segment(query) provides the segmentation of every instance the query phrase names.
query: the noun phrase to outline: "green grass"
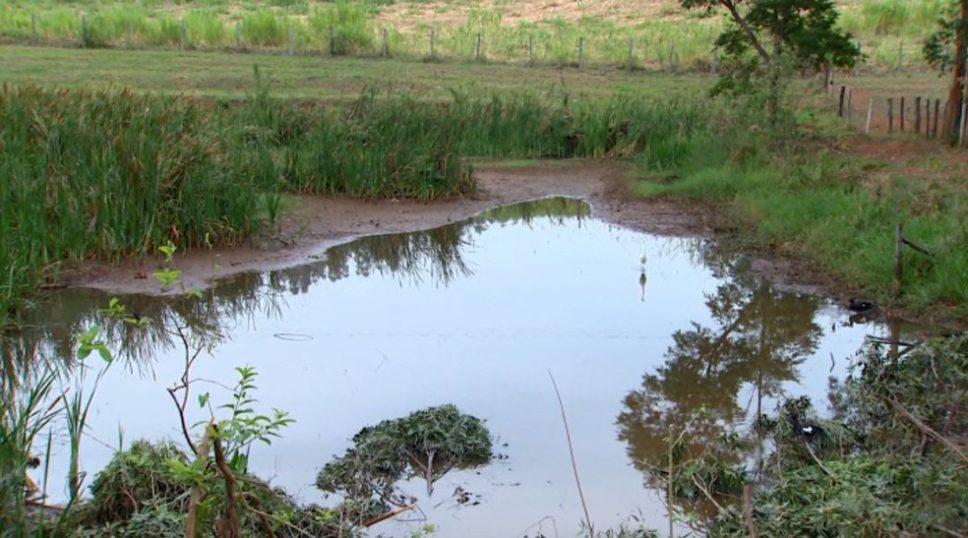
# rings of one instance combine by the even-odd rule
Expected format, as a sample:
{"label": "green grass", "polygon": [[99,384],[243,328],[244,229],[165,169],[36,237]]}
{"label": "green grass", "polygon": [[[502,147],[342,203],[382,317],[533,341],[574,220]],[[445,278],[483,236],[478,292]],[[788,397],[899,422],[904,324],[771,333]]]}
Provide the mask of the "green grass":
{"label": "green grass", "polygon": [[[287,51],[290,29],[295,33],[295,48],[303,54],[330,50],[330,31],[333,35],[333,53],[366,56],[380,55],[382,48],[381,30],[387,29],[390,54],[415,61],[430,56],[430,32],[436,32],[435,57],[452,61],[475,61],[478,33],[481,37],[481,59],[492,62],[523,64],[573,65],[579,62],[579,42],[583,40],[583,60],[586,65],[625,67],[629,62],[629,44],[632,48],[631,62],[634,66],[673,71],[680,69],[704,71],[710,68],[713,43],[726,24],[721,16],[706,17],[698,10],[685,12],[685,16],[667,15],[630,21],[588,16],[570,19],[554,15],[537,20],[509,20],[507,6],[471,8],[467,17],[455,17],[452,22],[441,23],[414,17],[378,20],[381,2],[329,2],[246,2],[230,5],[223,1],[121,3],[117,2],[12,2],[0,6],[0,39],[25,45],[31,38],[31,17],[36,17],[39,43],[61,46],[172,48],[180,45],[182,20],[188,27],[185,46],[196,49],[218,49],[238,46],[250,50]],[[877,68],[897,66],[900,46],[904,42],[905,65],[923,67],[920,51],[922,41],[933,31],[943,0],[863,0],[843,3],[841,26],[853,33],[868,57],[869,66]],[[88,32],[82,31],[81,18],[87,19]],[[458,9],[451,4],[440,9]]]}
{"label": "green grass", "polygon": [[0,46],[0,82],[17,83],[31,82],[45,87],[93,89],[124,86],[140,92],[223,97],[244,97],[254,90],[252,71],[254,65],[260,65],[276,96],[322,100],[355,99],[365,87],[391,93],[415,93],[428,100],[449,99],[451,88],[473,94],[525,90],[535,93],[560,92],[596,99],[608,99],[617,94],[632,94],[643,97],[692,96],[702,93],[714,83],[714,77],[702,75],[668,74],[592,69],[581,70],[453,63],[415,63],[396,59],[376,60],[347,57],[327,58],[262,54],[211,53],[152,50],[133,54],[125,50],[107,49],[89,50]]}
{"label": "green grass", "polygon": [[[675,180],[657,172],[656,164],[641,160],[642,179],[633,188],[642,196],[668,195],[709,201],[720,205],[744,238],[811,261],[817,269],[887,304],[899,303],[923,312],[946,312],[964,316],[968,310],[968,198],[956,170],[940,180],[909,176],[904,170],[888,171],[888,184],[868,182],[872,168],[886,165],[870,158],[837,155],[815,147],[788,147],[772,152],[763,136],[736,137],[721,135],[682,141],[680,165],[673,167]],[[905,292],[899,302],[893,297],[894,229],[898,222],[904,223],[906,236],[936,255],[932,258],[911,251],[907,254]]]}

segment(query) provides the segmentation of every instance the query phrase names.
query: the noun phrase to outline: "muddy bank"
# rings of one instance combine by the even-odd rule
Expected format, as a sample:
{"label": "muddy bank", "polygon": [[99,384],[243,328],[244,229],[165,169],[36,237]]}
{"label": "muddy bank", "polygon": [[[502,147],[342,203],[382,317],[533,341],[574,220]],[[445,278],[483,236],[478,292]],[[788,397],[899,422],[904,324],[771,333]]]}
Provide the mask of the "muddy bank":
{"label": "muddy bank", "polygon": [[[586,200],[592,207],[594,216],[606,222],[631,229],[664,236],[726,238],[731,234],[716,233],[730,227],[712,208],[687,201],[661,198],[643,199],[630,194],[627,187],[630,167],[627,163],[578,160],[564,160],[523,165],[479,164],[475,173],[479,183],[478,192],[473,195],[428,203],[406,200],[364,200],[341,197],[299,197],[274,229],[266,232],[246,245],[181,253],[175,259],[186,287],[204,289],[220,278],[246,272],[273,270],[318,260],[327,248],[367,235],[417,231],[442,226],[500,206],[551,196],[566,196]],[[164,288],[149,275],[160,265],[160,256],[115,265],[93,262],[65,273],[64,282],[67,286],[91,288],[122,294],[134,293],[159,294],[176,292]],[[778,288],[798,292],[814,292],[837,289],[836,285],[795,260],[777,257],[776,253],[760,252],[753,256],[754,271],[771,279]]]}

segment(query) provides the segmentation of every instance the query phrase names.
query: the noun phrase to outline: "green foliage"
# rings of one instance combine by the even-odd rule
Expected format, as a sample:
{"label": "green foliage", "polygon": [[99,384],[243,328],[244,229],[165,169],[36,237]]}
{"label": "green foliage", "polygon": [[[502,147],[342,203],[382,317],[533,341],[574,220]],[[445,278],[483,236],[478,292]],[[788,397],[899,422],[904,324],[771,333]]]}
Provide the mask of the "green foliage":
{"label": "green foliage", "polygon": [[[955,62],[955,43],[959,25],[960,13],[958,2],[952,0],[945,6],[942,15],[938,17],[936,22],[937,28],[924,42],[923,53],[926,61],[931,65],[936,67],[943,72]],[[968,21],[960,21],[963,24],[968,24]]]}
{"label": "green foliage", "polygon": [[[818,439],[805,440],[797,428],[787,429],[771,428],[781,447],[766,468],[770,474],[766,487],[753,498],[753,522],[759,534],[775,536],[804,535],[818,536],[845,535],[849,536],[936,535],[947,529],[963,529],[968,522],[968,466],[959,456],[915,423],[911,416],[941,436],[954,441],[968,431],[968,335],[933,339],[920,348],[895,361],[888,350],[876,345],[865,351],[845,384],[833,383],[830,394],[840,420],[816,423]],[[747,536],[748,529],[741,511],[733,507],[721,514],[710,536]],[[809,404],[795,401],[784,404],[780,419],[772,424],[800,424],[809,411]],[[842,435],[837,426],[860,435]],[[789,449],[799,448],[799,456]]]}
{"label": "green foliage", "polygon": [[[257,389],[255,382],[257,374],[253,367],[235,367],[240,377],[234,388],[232,401],[217,408],[229,411],[229,418],[219,422],[219,434],[225,445],[225,450],[228,454],[230,467],[240,473],[247,472],[248,455],[252,444],[257,441],[269,445],[273,438],[278,438],[280,430],[295,422],[287,413],[274,408],[271,416],[257,413],[252,406],[257,402],[253,394]],[[199,404],[204,407],[207,403],[208,395],[199,396]]]}
{"label": "green foliage", "polygon": [[428,491],[432,491],[432,484],[450,470],[476,467],[488,463],[492,456],[492,443],[491,436],[481,420],[461,413],[454,405],[444,405],[415,412],[404,418],[383,421],[375,426],[364,428],[353,437],[354,447],[347,450],[346,454],[326,464],[317,476],[316,486],[324,491],[342,494],[344,498],[343,508],[351,521],[364,521],[385,511],[390,503],[400,503],[401,499],[394,489],[395,483],[405,478],[422,477],[427,481]]}
{"label": "green foliage", "polygon": [[188,462],[187,458],[174,443],[168,442],[155,444],[142,440],[137,440],[126,450],[116,453],[109,463],[96,476],[91,486],[92,523],[100,524],[126,522],[142,510],[154,511],[161,505],[171,507],[176,513],[184,511],[187,507],[190,484],[177,478],[171,470],[172,462]]}

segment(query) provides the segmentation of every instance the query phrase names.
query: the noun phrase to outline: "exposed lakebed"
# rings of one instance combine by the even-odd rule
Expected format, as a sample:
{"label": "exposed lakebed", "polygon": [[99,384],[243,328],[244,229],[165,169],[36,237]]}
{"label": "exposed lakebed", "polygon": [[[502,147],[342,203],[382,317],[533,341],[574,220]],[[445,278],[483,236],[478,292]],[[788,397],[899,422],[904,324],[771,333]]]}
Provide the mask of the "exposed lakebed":
{"label": "exposed lakebed", "polygon": [[[660,237],[617,227],[592,218],[589,206],[578,199],[554,198],[500,208],[459,223],[427,231],[366,237],[327,250],[315,263],[278,271],[243,274],[222,281],[198,299],[137,296],[120,297],[130,311],[151,321],[145,329],[122,328],[97,314],[112,296],[86,289],[56,293],[24,333],[24,347],[38,346],[51,356],[70,356],[72,335],[97,322],[123,350],[98,387],[82,452],[82,467],[93,475],[110,459],[122,429],[124,440],[181,438],[176,411],[166,390],[182,376],[183,352],[164,327],[176,317],[216,342],[192,369],[196,392],[210,392],[213,402],[227,402],[237,366],[255,367],[259,410],[283,409],[296,420],[271,446],[256,445],[251,456],[251,470],[306,502],[333,503],[311,485],[323,464],[343,453],[360,428],[446,402],[486,421],[500,457],[484,468],[450,472],[438,481],[430,498],[419,478],[401,485],[442,536],[573,535],[579,528],[582,511],[575,485],[558,402],[548,373],[553,374],[563,398],[589,511],[598,529],[619,524],[634,514],[647,526],[666,529],[666,508],[640,461],[662,454],[668,429],[703,407],[714,417],[721,431],[746,431],[758,412],[772,412],[782,396],[808,396],[821,414],[827,407],[828,377],[842,378],[866,335],[885,333],[880,326],[850,324],[844,310],[817,296],[779,291],[746,269],[744,259],[721,256],[703,239]],[[63,498],[58,477],[67,473],[56,452],[51,459],[51,497]],[[383,523],[372,530],[400,536],[425,521]],[[191,422],[208,417],[193,404]],[[400,519],[420,520],[420,511],[410,511]]]}

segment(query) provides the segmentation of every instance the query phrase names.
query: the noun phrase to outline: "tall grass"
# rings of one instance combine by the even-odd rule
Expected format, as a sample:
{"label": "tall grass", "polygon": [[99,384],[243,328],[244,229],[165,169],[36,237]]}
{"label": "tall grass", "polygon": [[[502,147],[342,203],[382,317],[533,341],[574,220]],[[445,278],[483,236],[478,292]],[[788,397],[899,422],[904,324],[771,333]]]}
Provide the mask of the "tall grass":
{"label": "tall grass", "polygon": [[369,91],[349,106],[322,107],[271,98],[264,87],[244,104],[199,102],[185,98],[137,96],[127,91],[47,91],[32,87],[5,87],[0,94],[0,196],[0,316],[7,317],[10,307],[36,284],[55,279],[60,267],[93,256],[110,259],[152,252],[156,246],[170,240],[188,248],[236,241],[258,228],[260,209],[272,220],[277,219],[281,192],[430,199],[473,191],[470,165],[461,156],[532,157],[603,157],[666,152],[679,140],[703,133],[707,125],[698,101],[655,102],[623,96],[604,102],[525,93],[475,96],[455,92],[451,103],[427,102],[408,96],[381,97]]}

